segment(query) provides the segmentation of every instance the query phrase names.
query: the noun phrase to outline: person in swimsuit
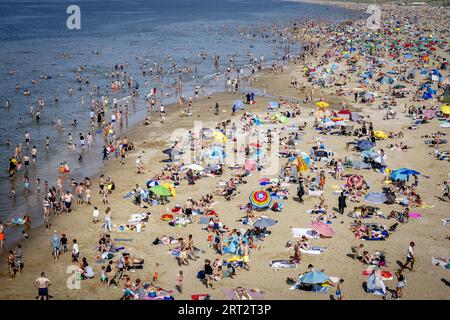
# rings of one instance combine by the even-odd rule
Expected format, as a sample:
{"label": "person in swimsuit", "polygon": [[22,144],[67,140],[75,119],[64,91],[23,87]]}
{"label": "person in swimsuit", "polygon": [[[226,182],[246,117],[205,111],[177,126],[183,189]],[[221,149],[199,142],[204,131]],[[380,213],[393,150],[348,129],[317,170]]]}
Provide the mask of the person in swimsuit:
{"label": "person in swimsuit", "polygon": [[340,279],[339,284],[338,282],[335,294],[335,300],[343,300],[342,287],[344,280],[345,279]]}
{"label": "person in swimsuit", "polygon": [[15,278],[16,270],[15,266],[15,262],[16,258],[15,259],[14,253],[11,249],[9,252],[9,254],[7,259],[9,274],[11,278],[11,280]]}

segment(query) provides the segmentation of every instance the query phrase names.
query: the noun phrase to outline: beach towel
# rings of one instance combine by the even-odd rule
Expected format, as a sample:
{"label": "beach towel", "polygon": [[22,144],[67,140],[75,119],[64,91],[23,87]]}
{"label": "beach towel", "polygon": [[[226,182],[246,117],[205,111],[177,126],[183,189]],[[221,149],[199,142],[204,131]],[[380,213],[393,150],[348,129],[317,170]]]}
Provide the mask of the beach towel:
{"label": "beach towel", "polygon": [[444,269],[450,269],[450,260],[449,258],[439,257],[432,257],[431,260],[432,264],[436,266],[440,266]]}
{"label": "beach towel", "polygon": [[115,238],[112,240],[117,241],[121,241],[123,242],[132,241],[135,239],[131,238]]}
{"label": "beach towel", "polygon": [[[236,292],[235,293],[234,289],[229,288],[225,288],[223,289],[226,299],[229,300],[238,300]],[[246,289],[252,300],[262,300],[264,299],[264,295],[262,293],[253,291],[250,289]]]}
{"label": "beach towel", "polygon": [[290,260],[273,260],[270,265],[273,269],[290,268],[296,268],[297,266],[297,264],[289,261]]}
{"label": "beach towel", "polygon": [[307,254],[318,255],[324,252],[325,250],[325,248],[319,247],[312,247],[312,248],[308,250],[302,249],[300,249],[301,252]]}
{"label": "beach towel", "polygon": [[199,221],[198,219],[198,224],[207,224],[209,223],[209,219],[211,218],[208,217],[200,217]]}
{"label": "beach towel", "polygon": [[426,209],[430,209],[435,207],[435,205],[433,205],[424,204],[418,208],[421,208]]}
{"label": "beach towel", "polygon": [[210,300],[210,295],[206,293],[204,294],[192,294],[191,297],[192,300]]}
{"label": "beach towel", "polygon": [[410,212],[409,215],[410,218],[413,219],[417,219],[422,218],[422,215],[418,213],[414,212]]}
{"label": "beach towel", "polygon": [[316,239],[320,238],[320,235],[316,232],[309,228],[291,228],[291,232],[292,232],[294,238],[300,238],[303,236],[304,236],[311,239]]}

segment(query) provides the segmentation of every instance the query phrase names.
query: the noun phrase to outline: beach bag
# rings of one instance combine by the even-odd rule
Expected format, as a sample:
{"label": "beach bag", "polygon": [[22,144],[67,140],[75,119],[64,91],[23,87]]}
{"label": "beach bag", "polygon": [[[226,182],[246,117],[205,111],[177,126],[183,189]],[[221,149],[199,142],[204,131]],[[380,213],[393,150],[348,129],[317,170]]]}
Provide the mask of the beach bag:
{"label": "beach bag", "polygon": [[203,271],[199,271],[197,275],[197,279],[203,280],[204,278],[205,280],[205,272]]}

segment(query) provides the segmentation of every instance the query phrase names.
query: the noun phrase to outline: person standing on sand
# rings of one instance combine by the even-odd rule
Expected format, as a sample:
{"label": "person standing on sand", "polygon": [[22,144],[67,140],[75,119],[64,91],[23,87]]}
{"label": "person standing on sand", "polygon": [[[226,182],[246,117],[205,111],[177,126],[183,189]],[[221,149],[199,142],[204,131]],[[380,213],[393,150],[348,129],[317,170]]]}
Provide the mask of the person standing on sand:
{"label": "person standing on sand", "polygon": [[74,200],[75,200],[74,196],[67,190],[63,197],[64,199],[64,203],[66,212],[68,215],[71,211],[72,198]]}
{"label": "person standing on sand", "polygon": [[105,211],[104,226],[105,233],[106,232],[111,232],[111,222],[112,218],[111,213],[111,208],[109,207],[107,207]]}
{"label": "person standing on sand", "polygon": [[15,277],[16,273],[16,269],[14,252],[11,249],[7,258],[8,267],[10,278],[10,280],[13,280]]}
{"label": "person standing on sand", "polygon": [[412,240],[409,245],[406,257],[406,261],[403,265],[401,269],[403,270],[404,269],[410,264],[411,264],[410,271],[414,271],[413,268],[415,260],[415,253],[414,246],[415,248],[415,244]]}
{"label": "person standing on sand", "polygon": [[74,262],[78,263],[80,252],[78,244],[76,239],[73,239],[72,254],[72,262]]}
{"label": "person standing on sand", "polygon": [[398,269],[396,273],[395,273],[397,277],[397,285],[396,287],[397,299],[399,299],[403,297],[403,289],[406,285],[406,280],[403,274],[402,273],[402,269]]}
{"label": "person standing on sand", "polygon": [[46,273],[42,272],[40,277],[38,277],[35,281],[35,287],[38,288],[38,295],[36,298],[36,299],[43,300],[47,300],[49,299],[48,288],[51,284],[50,280],[45,277],[45,274]]}
{"label": "person standing on sand", "polygon": [[335,300],[343,300],[342,285],[343,287],[344,279],[340,279],[337,285],[335,293]]}
{"label": "person standing on sand", "polygon": [[299,183],[297,190],[297,195],[300,203],[303,203],[304,202],[302,198],[304,196],[305,192],[305,191],[303,183],[303,179],[301,179],[300,178]]}
{"label": "person standing on sand", "polygon": [[137,175],[144,173],[141,171],[145,168],[143,168],[143,164],[141,158],[141,156],[138,156],[138,157],[135,163],[136,163],[136,174],[139,174]]}
{"label": "person standing on sand", "polygon": [[344,211],[346,207],[347,207],[346,202],[347,197],[344,194],[344,192],[341,192],[340,196],[338,198],[338,206],[339,212],[342,216],[344,213]]}
{"label": "person standing on sand", "polygon": [[5,237],[5,227],[0,220],[0,248],[4,247]]}
{"label": "person standing on sand", "polygon": [[180,294],[184,293],[183,292],[183,288],[184,280],[183,272],[181,269],[177,275],[177,287]]}
{"label": "person standing on sand", "polygon": [[60,238],[56,230],[54,230],[54,233],[51,240],[53,251],[53,255],[55,260],[56,259],[57,260],[59,256],[60,252]]}

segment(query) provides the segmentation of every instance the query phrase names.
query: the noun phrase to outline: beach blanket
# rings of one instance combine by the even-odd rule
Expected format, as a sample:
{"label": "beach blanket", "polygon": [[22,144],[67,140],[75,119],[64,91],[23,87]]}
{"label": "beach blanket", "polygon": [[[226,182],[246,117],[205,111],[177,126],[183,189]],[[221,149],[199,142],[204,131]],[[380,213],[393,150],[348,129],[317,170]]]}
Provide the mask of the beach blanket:
{"label": "beach blanket", "polygon": [[[226,299],[229,300],[238,300],[237,294],[234,290],[234,289],[229,288],[225,288],[223,289]],[[262,293],[253,291],[250,289],[246,289],[252,300],[262,300],[264,299],[264,295]]]}
{"label": "beach blanket", "polygon": [[441,257],[432,257],[431,260],[432,264],[436,266],[440,266],[444,269],[450,269],[450,260],[449,258]]}
{"label": "beach blanket", "polygon": [[417,219],[422,218],[422,215],[418,213],[414,212],[410,212],[409,215],[410,218],[413,219]]}
{"label": "beach blanket", "polygon": [[210,217],[200,217],[197,223],[200,224],[208,224],[210,219]]}
{"label": "beach blanket", "polygon": [[270,265],[273,269],[290,268],[296,268],[297,266],[297,264],[289,261],[290,260],[273,260]]}
{"label": "beach blanket", "polygon": [[112,240],[117,241],[121,241],[123,242],[132,241],[135,239],[131,238],[115,238]]}
{"label": "beach blanket", "polygon": [[320,235],[312,229],[308,228],[291,228],[291,231],[294,238],[301,238],[302,236],[306,236],[304,237],[312,239],[316,239],[320,238]]}
{"label": "beach blanket", "polygon": [[319,190],[315,191],[309,190],[308,193],[310,196],[321,196],[323,193],[324,192]]}
{"label": "beach blanket", "polygon": [[321,247],[313,247],[308,250],[302,249],[299,250],[303,253],[308,254],[318,255],[324,252],[325,252],[325,248]]}

